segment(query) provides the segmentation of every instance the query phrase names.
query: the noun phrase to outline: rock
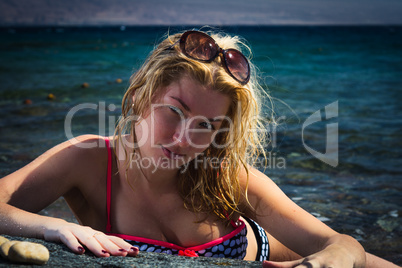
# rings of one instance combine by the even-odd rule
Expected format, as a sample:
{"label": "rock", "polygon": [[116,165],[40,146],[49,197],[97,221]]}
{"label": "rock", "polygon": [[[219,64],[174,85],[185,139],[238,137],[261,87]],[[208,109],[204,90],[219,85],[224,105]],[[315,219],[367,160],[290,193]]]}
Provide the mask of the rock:
{"label": "rock", "polygon": [[4,237],[0,236],[0,254],[4,259],[9,260],[15,262],[27,263],[36,264],[44,264],[48,261],[49,257],[49,252],[47,248],[41,244],[29,242],[22,242],[14,240],[10,240]]}
{"label": "rock", "polygon": [[399,226],[399,222],[398,219],[392,218],[382,218],[378,220],[377,221],[376,223],[385,231],[391,233],[395,228]]}
{"label": "rock", "polygon": [[41,244],[29,242],[18,242],[13,244],[9,250],[8,255],[9,260],[17,262],[26,263],[40,264],[41,265],[46,263],[49,259],[49,252],[47,248]]}
{"label": "rock", "polygon": [[2,236],[0,236],[0,246],[4,243],[10,241],[8,239]]}
{"label": "rock", "polygon": [[[113,256],[106,258],[97,258],[87,250],[86,250],[85,254],[79,255],[74,253],[64,245],[59,243],[50,242],[38,239],[29,238],[15,237],[4,235],[10,240],[15,240],[39,243],[45,246],[49,251],[50,257],[47,263],[42,266],[45,267],[97,267],[101,268],[106,267],[112,267],[117,268],[122,267],[139,267],[143,268],[160,267],[182,268],[186,267],[197,268],[208,268],[237,267],[262,267],[262,262],[237,260],[219,258],[195,257],[174,256],[161,253],[142,252],[142,250],[137,257],[117,257]],[[0,258],[0,268],[6,267],[8,268],[21,267],[21,264],[16,263]]]}
{"label": "rock", "polygon": [[89,86],[89,83],[85,82],[80,86],[83,88],[89,88],[90,84]]}
{"label": "rock", "polygon": [[56,98],[54,94],[50,93],[49,95],[48,93],[47,99],[50,100],[54,100]]}
{"label": "rock", "polygon": [[19,241],[7,241],[1,245],[0,248],[0,254],[4,259],[8,259],[8,256],[9,250],[14,244],[18,242]]}
{"label": "rock", "polygon": [[23,102],[23,104],[27,105],[31,105],[32,104],[32,100],[28,99],[25,99]]}
{"label": "rock", "polygon": [[302,154],[295,152],[291,152],[293,153],[288,154],[288,157],[300,157],[301,155]]}

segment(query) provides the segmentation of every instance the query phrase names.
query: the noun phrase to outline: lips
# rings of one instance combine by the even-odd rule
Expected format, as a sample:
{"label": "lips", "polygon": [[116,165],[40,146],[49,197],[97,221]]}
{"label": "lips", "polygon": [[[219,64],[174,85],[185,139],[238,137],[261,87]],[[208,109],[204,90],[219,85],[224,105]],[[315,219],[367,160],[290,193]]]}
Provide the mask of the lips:
{"label": "lips", "polygon": [[173,159],[181,158],[185,156],[184,154],[179,154],[172,151],[162,146],[162,150],[166,157]]}

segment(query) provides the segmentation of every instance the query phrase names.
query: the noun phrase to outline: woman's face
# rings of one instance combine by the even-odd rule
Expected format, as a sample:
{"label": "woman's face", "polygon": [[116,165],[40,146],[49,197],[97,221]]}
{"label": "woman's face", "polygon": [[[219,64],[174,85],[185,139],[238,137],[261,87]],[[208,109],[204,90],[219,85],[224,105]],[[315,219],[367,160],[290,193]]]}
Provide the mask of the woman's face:
{"label": "woman's face", "polygon": [[178,168],[182,165],[190,161],[200,154],[211,145],[217,133],[224,131],[220,127],[225,120],[229,120],[226,116],[230,103],[229,97],[210,88],[202,86],[198,83],[188,76],[183,76],[180,80],[172,83],[164,89],[158,91],[163,93],[152,104],[149,110],[145,113],[143,118],[135,125],[135,131],[142,162],[146,162],[152,164],[153,168],[158,167]]}

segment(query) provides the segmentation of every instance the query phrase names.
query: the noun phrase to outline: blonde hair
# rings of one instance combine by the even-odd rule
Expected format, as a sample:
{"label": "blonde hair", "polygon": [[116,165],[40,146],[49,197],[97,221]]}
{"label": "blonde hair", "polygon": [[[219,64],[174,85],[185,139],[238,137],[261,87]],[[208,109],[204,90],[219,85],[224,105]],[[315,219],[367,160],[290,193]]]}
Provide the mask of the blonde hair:
{"label": "blonde hair", "polygon": [[[153,100],[161,94],[161,90],[173,82],[178,81],[185,73],[202,85],[209,86],[213,89],[228,96],[231,101],[227,117],[231,118],[231,122],[224,121],[220,129],[227,128],[231,131],[220,132],[215,136],[214,144],[223,144],[227,146],[210,146],[205,150],[203,155],[204,159],[222,159],[222,163],[218,168],[213,163],[206,161],[201,168],[191,162],[185,172],[179,172],[178,189],[184,201],[184,206],[191,211],[216,215],[223,220],[230,220],[236,213],[241,213],[239,208],[244,201],[248,204],[246,192],[241,188],[238,175],[242,167],[248,175],[248,164],[252,164],[261,154],[265,156],[262,146],[265,139],[264,131],[257,131],[263,127],[262,121],[259,115],[261,108],[259,92],[263,92],[258,84],[254,66],[250,63],[251,71],[251,76],[249,81],[246,85],[242,85],[231,77],[222,66],[219,57],[209,64],[188,58],[180,52],[179,46],[175,44],[182,34],[175,34],[166,38],[153,50],[142,66],[131,78],[130,85],[122,100],[122,117],[116,129],[117,141],[125,130],[131,131],[135,139],[134,129],[130,123],[130,118],[141,116],[150,106]],[[209,33],[223,49],[232,48],[251,51],[238,37],[232,37],[221,33],[217,34]]]}

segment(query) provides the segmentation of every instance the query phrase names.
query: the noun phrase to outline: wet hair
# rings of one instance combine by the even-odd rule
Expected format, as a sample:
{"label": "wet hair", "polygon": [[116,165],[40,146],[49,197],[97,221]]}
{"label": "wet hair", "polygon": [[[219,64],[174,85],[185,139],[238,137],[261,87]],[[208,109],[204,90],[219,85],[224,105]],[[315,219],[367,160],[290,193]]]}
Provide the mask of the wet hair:
{"label": "wet hair", "polygon": [[[176,43],[182,33],[172,35],[168,35],[151,53],[142,66],[131,78],[129,87],[122,100],[122,117],[116,129],[117,140],[121,139],[121,135],[125,131],[131,131],[135,140],[134,127],[131,123],[149,109],[152,101],[163,93],[163,89],[172,83],[181,79],[183,75],[187,75],[200,84],[213,89],[229,97],[231,102],[227,115],[230,121],[224,120],[220,129],[224,129],[228,131],[218,131],[213,143],[199,156],[203,158],[202,165],[199,160],[190,162],[187,168],[179,172],[178,188],[184,202],[184,206],[191,211],[215,215],[224,220],[229,220],[240,212],[240,207],[248,202],[246,191],[241,187],[238,175],[241,169],[245,170],[248,176],[249,166],[261,155],[266,156],[262,147],[265,140],[264,131],[257,131],[263,127],[260,115],[261,106],[260,101],[262,91],[258,83],[255,69],[250,61],[251,76],[249,81],[246,85],[242,85],[230,76],[223,67],[218,56],[213,62],[205,63],[191,59],[184,55]],[[238,37],[220,33],[207,32],[223,49],[234,48],[241,51],[250,59],[252,50]],[[222,161],[219,165],[210,161],[212,159]]]}

